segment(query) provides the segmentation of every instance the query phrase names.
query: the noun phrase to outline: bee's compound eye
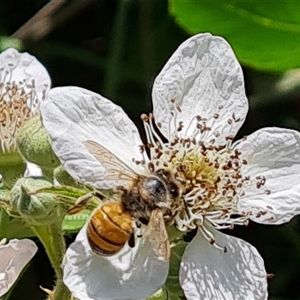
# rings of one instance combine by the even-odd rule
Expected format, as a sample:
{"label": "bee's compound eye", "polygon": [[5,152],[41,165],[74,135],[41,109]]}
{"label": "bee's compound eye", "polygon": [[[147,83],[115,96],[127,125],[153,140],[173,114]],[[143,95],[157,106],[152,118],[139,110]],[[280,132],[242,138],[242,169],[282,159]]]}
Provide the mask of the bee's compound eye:
{"label": "bee's compound eye", "polygon": [[152,195],[155,196],[159,196],[166,193],[166,189],[162,181],[157,178],[149,178],[144,184],[145,189]]}

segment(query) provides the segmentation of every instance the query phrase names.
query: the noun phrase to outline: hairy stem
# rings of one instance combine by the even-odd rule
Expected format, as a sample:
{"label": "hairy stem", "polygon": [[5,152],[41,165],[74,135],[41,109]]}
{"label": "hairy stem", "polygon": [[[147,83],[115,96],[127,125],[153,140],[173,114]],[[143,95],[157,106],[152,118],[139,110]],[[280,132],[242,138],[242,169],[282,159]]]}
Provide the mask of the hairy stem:
{"label": "hairy stem", "polygon": [[33,231],[40,240],[44,247],[55,273],[57,279],[56,284],[52,298],[54,300],[70,300],[70,294],[68,290],[63,283],[63,271],[61,266],[62,262],[66,249],[66,247],[61,227],[61,222],[55,222],[46,226],[30,226]]}

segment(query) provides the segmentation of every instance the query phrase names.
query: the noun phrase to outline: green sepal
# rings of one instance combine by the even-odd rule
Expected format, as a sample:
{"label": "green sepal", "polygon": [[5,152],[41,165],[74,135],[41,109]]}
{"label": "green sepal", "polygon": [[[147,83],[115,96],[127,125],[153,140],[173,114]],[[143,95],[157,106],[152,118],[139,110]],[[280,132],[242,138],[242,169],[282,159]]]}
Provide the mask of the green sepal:
{"label": "green sepal", "polygon": [[54,169],[53,175],[60,185],[70,186],[79,188],[83,188],[86,187],[82,184],[73,179],[69,174],[64,168],[62,165],[60,165]]}

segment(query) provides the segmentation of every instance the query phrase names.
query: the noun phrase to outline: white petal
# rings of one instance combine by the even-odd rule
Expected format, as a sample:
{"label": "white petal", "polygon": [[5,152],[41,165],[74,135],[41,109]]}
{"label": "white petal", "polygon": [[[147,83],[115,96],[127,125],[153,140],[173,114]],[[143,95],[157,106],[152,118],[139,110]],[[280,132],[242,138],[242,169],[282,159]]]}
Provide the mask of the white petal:
{"label": "white petal", "polygon": [[240,239],[223,234],[214,230],[216,241],[219,245],[226,246],[228,251],[225,253],[212,245],[204,238],[199,231],[187,247],[182,258],[181,266],[179,276],[180,283],[188,300],[193,300],[197,299],[206,300],[260,300],[267,299],[267,275],[264,266],[263,260],[256,249],[248,243]]}
{"label": "white petal", "polygon": [[33,241],[26,239],[21,240],[13,239],[6,245],[1,245],[0,248],[0,297],[6,293],[12,286],[17,279],[22,270],[26,265],[32,258],[37,251],[37,247]]}
{"label": "white petal", "polygon": [[15,81],[16,83],[21,82],[25,82],[28,86],[28,91],[32,91],[32,84],[35,88],[34,102],[31,106],[32,111],[38,108],[39,103],[45,99],[46,94],[49,90],[51,85],[51,80],[47,71],[43,65],[33,56],[27,53],[19,53],[16,49],[10,48],[0,54],[0,66],[1,70],[0,75],[0,81],[4,83],[8,81],[12,82]]}
{"label": "white petal", "polygon": [[[248,164],[243,166],[242,172],[244,176],[251,176],[252,184],[245,188],[245,194],[238,203],[240,211],[248,212],[252,212],[251,218],[254,222],[269,224],[281,224],[287,222],[296,215],[300,214],[300,133],[293,130],[283,129],[282,128],[266,128],[259,130],[247,137],[247,140],[237,142],[236,148],[240,149],[242,153],[242,157],[248,161]],[[258,188],[256,184],[258,176],[263,176],[267,179],[265,185]]]}
{"label": "white petal", "polygon": [[84,226],[79,233],[75,241],[68,249],[66,255],[66,263],[64,267],[64,281],[74,297],[80,300],[113,300],[142,299],[152,295],[156,291],[164,284],[169,270],[169,265],[156,257],[149,242],[144,239],[137,240],[136,246],[132,249],[126,246],[117,255],[105,257],[93,253],[88,243],[86,235],[86,226]]}
{"label": "white petal", "polygon": [[[226,136],[235,135],[238,130],[243,123],[248,110],[248,102],[245,95],[243,74],[240,66],[230,46],[223,38],[214,36],[207,33],[193,36],[180,45],[179,47],[171,57],[155,80],[153,91],[153,102],[155,119],[163,134],[168,138],[176,128],[179,122],[183,120],[185,136],[191,136],[196,126],[196,119],[186,133],[187,127],[195,115],[210,119],[207,123],[207,126],[212,128],[211,132],[207,132],[207,139],[213,138],[217,140],[220,145],[224,143]],[[177,124],[175,125],[170,121],[172,110],[177,116]],[[175,107],[180,106],[181,113],[176,110],[171,102],[171,99],[175,100]],[[218,131],[222,135],[217,139],[212,132]],[[238,122],[233,121],[233,112]],[[216,114],[220,115],[216,120],[213,116]],[[232,120],[232,124],[227,123],[230,118]]]}
{"label": "white petal", "polygon": [[[138,166],[132,162],[133,157],[137,160],[143,160],[138,146],[142,144],[137,128],[124,112],[123,109],[101,96],[88,90],[77,87],[62,87],[52,89],[49,94],[49,99],[43,103],[41,109],[43,124],[48,132],[53,142],[52,146],[54,151],[67,171],[77,180],[83,183],[87,183],[100,188],[111,188],[116,184],[114,180],[110,180],[103,181],[105,171],[102,165],[94,157],[82,143],[82,141],[91,140],[96,142],[106,148],[126,164],[136,171],[140,170]],[[122,184],[121,180],[118,184]]]}

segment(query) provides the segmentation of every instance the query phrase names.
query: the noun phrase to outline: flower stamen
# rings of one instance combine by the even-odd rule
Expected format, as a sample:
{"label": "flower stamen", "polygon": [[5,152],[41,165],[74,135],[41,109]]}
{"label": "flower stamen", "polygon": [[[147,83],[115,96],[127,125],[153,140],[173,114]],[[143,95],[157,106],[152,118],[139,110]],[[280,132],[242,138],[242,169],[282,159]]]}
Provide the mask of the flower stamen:
{"label": "flower stamen", "polygon": [[30,91],[26,93],[25,90],[26,86],[23,83],[8,82],[0,84],[0,137],[1,135],[0,151],[3,152],[16,151],[16,146],[14,138],[16,130],[19,128],[28,120],[33,116],[33,111],[32,113],[31,106],[33,93]]}
{"label": "flower stamen", "polygon": [[[217,229],[233,229],[235,225],[248,225],[249,213],[240,212],[237,207],[238,198],[243,195],[247,186],[255,184],[258,189],[265,185],[266,178],[257,176],[254,182],[249,176],[243,176],[241,167],[248,163],[243,157],[242,152],[233,145],[234,136],[227,136],[225,145],[217,145],[214,138],[204,144],[213,124],[210,122],[219,117],[218,113],[209,118],[204,118],[199,115],[194,116],[186,127],[182,120],[174,124],[176,131],[170,138],[168,142],[164,143],[155,130],[153,124],[153,116],[142,115],[148,144],[151,144],[150,151],[150,159],[153,169],[165,169],[174,173],[174,177],[182,188],[181,198],[174,201],[172,209],[173,216],[172,221],[179,230],[184,231],[198,228],[206,239],[217,248],[225,251],[224,247],[219,246],[215,241],[214,237],[207,224]],[[177,119],[177,114],[181,113],[181,109],[173,98],[171,102],[174,108],[170,123]],[[228,120],[229,125],[239,121],[234,115]],[[179,137],[178,133],[185,127],[185,135]],[[191,130],[192,134],[189,138],[185,137]],[[214,134],[217,138],[219,133],[215,130]]]}

